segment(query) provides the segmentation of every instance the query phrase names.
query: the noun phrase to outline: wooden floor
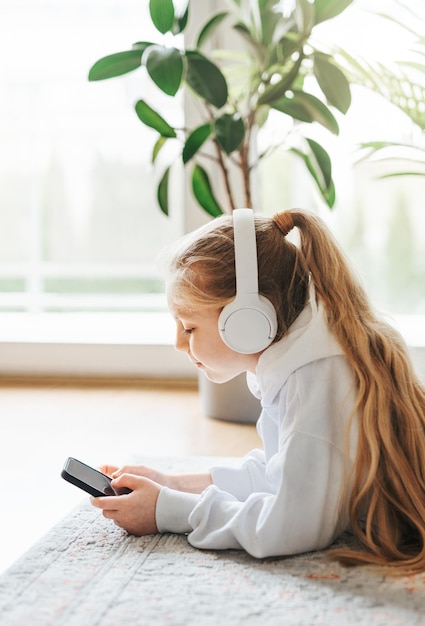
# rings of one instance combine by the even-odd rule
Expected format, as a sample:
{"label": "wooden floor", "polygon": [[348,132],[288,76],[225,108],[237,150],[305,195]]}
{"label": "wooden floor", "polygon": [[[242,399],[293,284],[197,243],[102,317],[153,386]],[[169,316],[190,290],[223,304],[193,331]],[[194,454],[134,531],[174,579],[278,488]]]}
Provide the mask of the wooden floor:
{"label": "wooden floor", "polygon": [[167,383],[163,385],[130,381],[117,384],[92,381],[83,383],[72,381],[4,381],[0,382],[1,431],[0,442],[0,483],[2,506],[2,532],[0,536],[0,572],[4,569],[79,502],[86,496],[79,490],[61,479],[60,472],[66,457],[73,456],[95,466],[106,462],[120,464],[137,460],[154,464],[155,457],[174,456],[240,456],[261,444],[254,426],[223,422],[205,417],[202,413],[197,388],[186,384]]}

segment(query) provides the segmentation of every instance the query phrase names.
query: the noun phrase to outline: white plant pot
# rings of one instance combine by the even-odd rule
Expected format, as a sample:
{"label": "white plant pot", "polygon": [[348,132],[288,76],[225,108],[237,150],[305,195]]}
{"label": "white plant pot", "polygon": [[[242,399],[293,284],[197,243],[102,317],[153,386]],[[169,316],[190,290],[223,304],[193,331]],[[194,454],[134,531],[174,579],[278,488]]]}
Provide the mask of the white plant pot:
{"label": "white plant pot", "polygon": [[199,373],[198,382],[202,408],[204,414],[208,417],[227,421],[252,424],[256,423],[261,411],[260,401],[252,395],[247,386],[245,374],[241,374],[226,383],[219,384],[212,382],[202,373]]}

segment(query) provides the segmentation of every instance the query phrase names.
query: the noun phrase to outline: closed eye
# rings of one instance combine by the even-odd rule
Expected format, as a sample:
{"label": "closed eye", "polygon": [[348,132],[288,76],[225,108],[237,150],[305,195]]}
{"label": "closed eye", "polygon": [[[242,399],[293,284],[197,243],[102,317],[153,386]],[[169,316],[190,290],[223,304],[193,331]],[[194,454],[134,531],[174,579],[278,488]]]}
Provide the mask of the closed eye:
{"label": "closed eye", "polygon": [[190,335],[194,330],[195,329],[191,328],[186,329],[184,328],[182,332],[184,333],[182,334],[186,334]]}

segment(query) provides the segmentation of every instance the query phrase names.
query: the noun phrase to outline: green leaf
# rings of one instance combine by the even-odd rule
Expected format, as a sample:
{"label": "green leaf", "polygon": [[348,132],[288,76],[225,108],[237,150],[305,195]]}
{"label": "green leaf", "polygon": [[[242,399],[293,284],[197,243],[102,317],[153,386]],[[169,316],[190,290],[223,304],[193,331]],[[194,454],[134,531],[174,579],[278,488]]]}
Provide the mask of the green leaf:
{"label": "green leaf", "polygon": [[295,79],[297,78],[303,58],[301,53],[292,67],[278,82],[268,86],[261,95],[258,100],[258,104],[267,104],[273,107],[273,103],[282,98],[291,87]]}
{"label": "green leaf", "polygon": [[334,206],[336,198],[336,191],[335,186],[333,181],[332,181],[330,186],[323,194],[322,192],[322,196],[326,202],[331,210]]}
{"label": "green leaf", "polygon": [[169,215],[168,192],[170,167],[167,167],[158,185],[157,192],[157,197],[158,203],[162,212],[167,216]]}
{"label": "green leaf", "polygon": [[273,104],[272,108],[273,108],[292,117],[297,120],[309,123],[311,123],[314,121],[312,116],[310,112],[301,104],[297,98],[293,97],[290,98],[286,97],[282,98]]}
{"label": "green leaf", "polygon": [[213,16],[203,27],[198,36],[196,44],[196,48],[199,49],[202,47],[207,40],[215,31],[228,14],[228,12],[222,12]]}
{"label": "green leaf", "polygon": [[261,43],[257,41],[256,37],[247,26],[247,25],[241,22],[238,22],[232,27],[235,32],[243,38],[245,42],[255,53],[258,58],[263,57],[263,47]]}
{"label": "green leaf", "polygon": [[170,138],[174,138],[177,136],[175,130],[154,110],[143,100],[139,100],[135,106],[136,113],[140,120],[146,125],[156,130],[162,136]]}
{"label": "green leaf", "polygon": [[150,15],[153,23],[157,30],[163,34],[164,34],[172,29],[174,21],[174,6],[172,0],[150,0],[149,5]]}
{"label": "green leaf", "polygon": [[[358,160],[359,161],[370,158],[374,154],[377,162],[385,162],[392,167],[398,168],[397,171],[390,172],[377,176],[381,178],[404,176],[414,176],[418,175],[425,176],[425,153],[423,147],[419,144],[417,145],[411,142],[368,141],[370,142],[363,142],[358,145],[360,149],[366,151],[366,154]],[[406,169],[415,167],[419,169]]]}
{"label": "green leaf", "polygon": [[185,55],[187,60],[187,70],[186,81],[196,93],[208,102],[217,108],[221,108],[226,103],[228,95],[228,90],[226,81],[220,69],[205,57],[199,53],[194,51],[186,51]]}
{"label": "green leaf", "polygon": [[359,84],[374,92],[378,93],[405,113],[416,124],[425,131],[425,110],[423,104],[425,100],[425,86],[422,80],[417,80],[415,76],[410,76],[402,71],[403,63],[397,63],[398,69],[395,74],[391,68],[386,67],[381,63],[369,63],[360,57],[354,57],[341,48],[337,48],[337,55],[343,59],[343,71],[348,70],[351,84]]}
{"label": "green leaf", "polygon": [[152,154],[151,162],[154,164],[157,158],[160,151],[166,142],[168,138],[161,135],[160,135],[155,144],[153,149]]}
{"label": "green leaf", "polygon": [[363,142],[359,144],[359,148],[362,149],[368,150],[371,154],[378,151],[382,150],[386,148],[402,147],[406,147],[404,143],[398,142],[392,142],[384,141],[378,140],[380,141],[373,141]]}
{"label": "green leaf", "polygon": [[399,177],[408,176],[417,176],[424,177],[425,175],[425,171],[423,168],[422,170],[416,171],[409,171],[411,170],[401,172],[397,172],[379,175],[378,178],[382,179]]}
{"label": "green leaf", "polygon": [[[274,42],[282,36],[282,14],[273,10],[273,5],[271,5],[272,11],[266,5],[267,3],[263,4],[260,2],[261,36],[261,43],[268,47],[269,47],[271,42]],[[289,19],[284,28],[290,28]]]}
{"label": "green leaf", "polygon": [[345,114],[351,105],[351,94],[349,82],[344,73],[329,60],[330,56],[319,53],[315,53],[314,58],[314,73],[320,87],[328,102],[335,107],[341,112]]}
{"label": "green leaf", "polygon": [[149,52],[146,62],[146,67],[149,75],[155,84],[165,93],[170,96],[174,96],[177,92],[180,86],[183,72],[183,64],[181,52],[175,48],[167,48],[159,46],[152,46]]}
{"label": "green leaf", "polygon": [[324,148],[318,143],[311,139],[307,138],[307,141],[321,171],[323,176],[325,188],[329,188],[332,182],[332,169],[331,160],[328,154]]}
{"label": "green leaf", "polygon": [[245,133],[245,126],[242,119],[239,115],[225,114],[215,120],[215,132],[217,140],[219,144],[227,154],[230,154],[240,146],[244,139]]}
{"label": "green leaf", "polygon": [[290,150],[299,156],[304,162],[313,180],[316,184],[324,200],[331,209],[334,205],[336,196],[334,183],[331,176],[331,164],[329,156],[325,150],[319,144],[308,138],[308,143],[311,150],[309,154],[295,148]]}
{"label": "green leaf", "polygon": [[120,52],[101,58],[92,66],[89,72],[88,79],[90,81],[95,81],[102,80],[122,75],[132,71],[140,67],[143,50],[138,49],[131,50]]}
{"label": "green leaf", "polygon": [[157,45],[156,44],[152,42],[140,41],[141,42],[136,42],[132,44],[132,49],[135,50],[139,50],[143,53],[145,50],[147,48],[153,45]]}
{"label": "green leaf", "polygon": [[335,118],[326,105],[314,96],[305,92],[294,90],[291,98],[287,97],[283,98],[272,104],[273,108],[301,121],[311,123],[316,122],[322,125],[334,134],[339,135],[339,127]]}
{"label": "green leaf", "polygon": [[213,217],[217,217],[223,214],[223,212],[213,193],[208,175],[204,169],[200,166],[196,165],[193,170],[192,177],[192,187],[193,193],[197,201],[206,212]]}
{"label": "green leaf", "polygon": [[188,4],[183,14],[181,15],[175,15],[172,31],[173,35],[176,35],[182,33],[185,29],[186,28],[189,16],[189,4]]}
{"label": "green leaf", "polygon": [[318,24],[324,21],[331,19],[336,16],[343,12],[350,4],[352,4],[353,0],[315,0],[314,4],[315,14],[315,24]]}
{"label": "green leaf", "polygon": [[196,153],[208,138],[211,134],[211,124],[207,123],[193,130],[187,139],[184,146],[182,154],[183,163],[186,164]]}
{"label": "green leaf", "polygon": [[280,67],[287,63],[291,56],[298,51],[299,52],[302,46],[302,44],[298,39],[291,36],[283,36],[276,44],[276,45],[268,50],[268,55],[270,60],[269,64],[278,64]]}
{"label": "green leaf", "polygon": [[310,34],[315,22],[315,12],[314,5],[308,0],[297,0],[295,4],[295,17],[298,31],[304,35],[310,35]]}

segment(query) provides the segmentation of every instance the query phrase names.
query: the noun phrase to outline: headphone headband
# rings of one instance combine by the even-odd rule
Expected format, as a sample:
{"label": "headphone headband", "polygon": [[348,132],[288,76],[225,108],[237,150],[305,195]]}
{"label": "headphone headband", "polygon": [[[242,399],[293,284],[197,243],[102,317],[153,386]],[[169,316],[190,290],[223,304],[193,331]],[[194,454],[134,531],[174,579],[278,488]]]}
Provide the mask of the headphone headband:
{"label": "headphone headband", "polygon": [[257,255],[255,227],[253,212],[251,209],[242,208],[233,210],[234,238],[235,260],[236,286],[236,295],[254,293],[258,293],[258,278]]}

